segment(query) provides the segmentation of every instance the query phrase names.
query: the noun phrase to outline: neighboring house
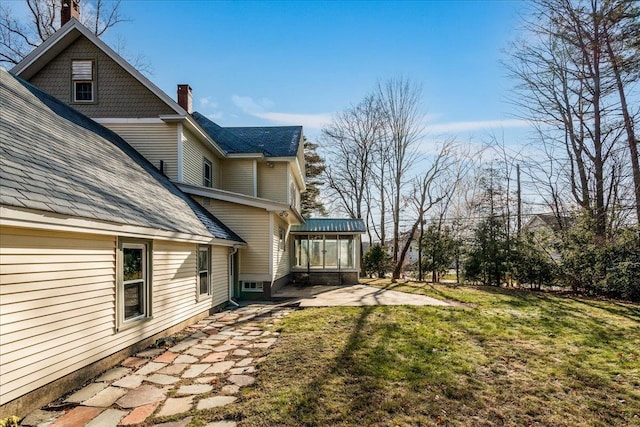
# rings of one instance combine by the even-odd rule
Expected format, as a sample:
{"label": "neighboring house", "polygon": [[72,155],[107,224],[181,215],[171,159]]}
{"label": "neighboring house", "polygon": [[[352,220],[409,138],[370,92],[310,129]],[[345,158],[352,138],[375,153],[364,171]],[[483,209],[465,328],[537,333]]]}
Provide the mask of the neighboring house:
{"label": "neighboring house", "polygon": [[209,212],[185,194],[118,135],[28,83],[0,69],[0,175],[0,418],[33,409],[73,388],[139,349],[205,316],[231,298],[229,260],[237,249],[247,246],[244,241]]}
{"label": "neighboring house", "polygon": [[549,254],[550,258],[555,261],[561,260],[561,255],[558,251],[557,247],[560,240],[560,233],[570,227],[573,221],[571,217],[567,216],[558,216],[553,213],[539,213],[531,216],[531,218],[523,225],[522,230],[525,233],[531,233],[537,245]]}
{"label": "neighboring house", "polygon": [[202,115],[191,111],[192,99],[191,88],[187,85],[178,85],[178,102],[174,101],[75,19],[71,19],[10,72],[30,82],[117,133],[177,185],[238,234],[248,244],[238,250],[229,267],[233,272],[232,298],[269,299],[273,290],[288,283],[291,278],[291,260],[289,242],[290,227],[305,222],[300,214],[300,194],[305,190],[304,175],[304,158],[301,127],[222,128]]}
{"label": "neighboring house", "polygon": [[535,232],[544,230],[550,233],[555,234],[570,227],[572,222],[570,217],[566,216],[558,216],[553,213],[540,213],[536,214],[533,214],[529,220],[523,225],[523,231],[531,232]]}

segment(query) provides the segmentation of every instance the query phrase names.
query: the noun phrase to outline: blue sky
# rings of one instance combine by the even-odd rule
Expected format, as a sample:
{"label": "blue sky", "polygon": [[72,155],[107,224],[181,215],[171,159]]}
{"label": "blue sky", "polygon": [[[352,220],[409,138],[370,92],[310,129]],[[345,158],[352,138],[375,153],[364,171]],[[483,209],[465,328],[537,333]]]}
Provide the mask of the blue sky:
{"label": "blue sky", "polygon": [[406,77],[422,85],[424,111],[430,135],[455,136],[461,139],[482,138],[491,130],[505,134],[505,139],[521,137],[524,123],[515,119],[507,98],[511,84],[500,62],[509,41],[514,39],[519,22],[519,12],[526,4],[515,1],[422,1],[385,2],[291,1],[282,2],[170,1],[125,1],[121,2],[122,13],[133,20],[115,27],[104,39],[112,44],[120,36],[131,54],[143,54],[152,67],[151,80],[170,95],[175,97],[176,83],[190,83],[194,94],[194,108],[224,126],[303,124],[307,135],[313,139],[332,114],[360,101],[379,81],[398,76]]}
{"label": "blue sky", "polygon": [[[194,108],[223,126],[303,125],[307,136],[314,140],[333,114],[357,103],[381,81],[402,76],[422,85],[424,120],[429,141],[453,137],[463,142],[484,142],[494,133],[508,145],[520,145],[527,141],[528,127],[525,121],[516,119],[516,112],[507,100],[512,84],[500,60],[508,60],[503,50],[517,37],[520,17],[527,5],[524,1],[495,0],[491,1],[260,1],[122,0],[121,13],[131,21],[118,24],[102,37],[113,47],[122,42],[129,58],[142,54],[151,68],[150,80],[175,99],[177,83],[189,83],[193,88]],[[12,0],[14,11],[24,14],[26,7],[22,0]]]}

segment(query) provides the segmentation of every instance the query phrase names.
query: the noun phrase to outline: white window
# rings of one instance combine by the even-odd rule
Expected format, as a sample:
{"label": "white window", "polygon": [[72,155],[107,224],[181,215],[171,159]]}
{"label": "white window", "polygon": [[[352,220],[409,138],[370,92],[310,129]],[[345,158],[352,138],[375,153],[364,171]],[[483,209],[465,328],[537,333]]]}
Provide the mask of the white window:
{"label": "white window", "polygon": [[203,185],[206,187],[212,187],[212,162],[204,157],[203,162]]}
{"label": "white window", "polygon": [[279,228],[279,250],[282,251],[286,251],[285,240],[285,231],[283,228]]}
{"label": "white window", "polygon": [[119,241],[118,272],[119,279],[118,282],[118,321],[120,327],[136,321],[150,317],[150,257],[149,242],[134,240],[123,240]]}
{"label": "white window", "polygon": [[199,246],[198,251],[198,283],[199,295],[203,295],[210,294],[210,276],[209,272],[210,268],[210,246]]}
{"label": "white window", "polygon": [[242,285],[242,291],[251,292],[262,292],[263,290],[263,283],[261,282],[244,282],[243,280]]}
{"label": "white window", "polygon": [[74,60],[72,63],[72,79],[73,101],[76,102],[94,102],[94,65],[92,60]]}

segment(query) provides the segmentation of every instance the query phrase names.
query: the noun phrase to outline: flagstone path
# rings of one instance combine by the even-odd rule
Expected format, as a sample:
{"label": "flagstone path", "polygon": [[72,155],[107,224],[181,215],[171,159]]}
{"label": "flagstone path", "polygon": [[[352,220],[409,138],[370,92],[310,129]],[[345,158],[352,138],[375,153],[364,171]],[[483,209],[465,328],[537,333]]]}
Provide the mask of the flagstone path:
{"label": "flagstone path", "polygon": [[[270,348],[278,340],[278,333],[269,331],[270,327],[291,312],[291,308],[275,305],[253,304],[230,311],[226,311],[212,315],[187,328],[175,336],[181,340],[164,339],[166,348],[150,348],[124,360],[121,364],[107,371],[79,390],[65,397],[59,402],[69,406],[66,410],[39,410],[26,416],[20,425],[27,426],[77,427],[82,426],[102,427],[129,426],[152,422],[158,417],[171,416],[173,421],[154,425],[169,427],[189,425],[193,412],[233,404],[241,388],[251,386],[255,380],[255,373]],[[225,420],[210,423],[205,427],[236,427],[236,422]]]}

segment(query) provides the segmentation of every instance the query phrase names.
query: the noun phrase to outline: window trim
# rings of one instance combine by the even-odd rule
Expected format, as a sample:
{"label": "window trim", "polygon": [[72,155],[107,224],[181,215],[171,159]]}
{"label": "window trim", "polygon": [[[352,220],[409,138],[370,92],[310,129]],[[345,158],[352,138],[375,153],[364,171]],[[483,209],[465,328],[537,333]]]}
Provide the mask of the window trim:
{"label": "window trim", "polygon": [[[95,67],[96,67],[96,59],[71,59],[71,102],[79,104],[90,104],[96,102],[96,93],[95,89],[96,73]],[[87,79],[88,75],[78,76],[83,78],[74,78],[74,74],[73,70],[75,62],[89,62],[91,65],[91,72],[90,79]],[[91,100],[79,99],[77,97],[77,92],[76,85],[79,84],[87,84],[87,83],[91,85]]]}
{"label": "window trim", "polygon": [[[73,102],[76,103],[90,103],[94,102],[94,88],[93,81],[78,80],[74,80],[72,83],[73,91]],[[78,92],[77,85],[80,84],[89,84],[91,88],[91,99],[78,99]]]}
{"label": "window trim", "polygon": [[[211,281],[212,283],[211,270],[212,270],[211,265],[211,245],[199,245],[197,249],[197,274],[196,278],[197,286],[196,292],[197,292],[198,301],[203,299],[212,295],[212,288]],[[200,259],[199,258],[201,252],[206,251],[207,255],[207,292],[202,294],[201,289],[201,278],[200,273],[205,270],[199,270]]]}
{"label": "window trim", "polygon": [[[152,318],[152,263],[153,255],[152,241],[148,240],[131,238],[123,238],[118,238],[116,265],[116,331],[121,331]],[[129,319],[125,319],[125,290],[124,271],[124,248],[142,248],[143,250],[143,296],[143,314]]]}
{"label": "window trim", "polygon": [[[213,165],[211,161],[207,158],[203,156],[203,186],[209,188],[213,188]],[[206,174],[207,166],[209,167],[210,176],[209,176],[207,185],[207,178]]]}
{"label": "window trim", "polygon": [[278,227],[278,231],[279,247],[278,246],[279,251],[286,252],[286,234],[284,228],[280,227]]}
{"label": "window trim", "polygon": [[[248,292],[259,293],[264,291],[264,286],[263,282],[257,281],[242,281],[241,284],[241,288],[242,292]],[[251,288],[252,287],[247,287],[247,285],[252,285],[250,284],[255,284],[255,287]]]}

